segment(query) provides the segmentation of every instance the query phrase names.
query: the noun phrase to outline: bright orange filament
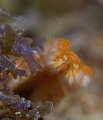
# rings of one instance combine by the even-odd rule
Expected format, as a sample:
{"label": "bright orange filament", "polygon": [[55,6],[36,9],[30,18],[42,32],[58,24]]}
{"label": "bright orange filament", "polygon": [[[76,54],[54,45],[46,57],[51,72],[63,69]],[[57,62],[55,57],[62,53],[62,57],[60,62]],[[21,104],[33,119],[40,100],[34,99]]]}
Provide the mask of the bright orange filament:
{"label": "bright orange filament", "polygon": [[60,37],[60,42],[58,46],[58,50],[61,52],[63,52],[69,49],[70,46],[71,48],[71,46],[70,42],[65,40],[61,38]]}
{"label": "bright orange filament", "polygon": [[60,43],[59,41],[57,48],[59,52],[56,56],[55,54],[53,59],[55,67],[58,71],[61,71],[65,73],[65,74],[69,74],[69,76],[75,76],[77,72],[81,71],[82,70],[84,71],[87,76],[91,76],[92,74],[92,73],[91,69],[87,66],[83,64],[83,63],[76,54],[75,54],[69,49],[70,47],[71,46],[69,41],[68,40],[60,39]]}

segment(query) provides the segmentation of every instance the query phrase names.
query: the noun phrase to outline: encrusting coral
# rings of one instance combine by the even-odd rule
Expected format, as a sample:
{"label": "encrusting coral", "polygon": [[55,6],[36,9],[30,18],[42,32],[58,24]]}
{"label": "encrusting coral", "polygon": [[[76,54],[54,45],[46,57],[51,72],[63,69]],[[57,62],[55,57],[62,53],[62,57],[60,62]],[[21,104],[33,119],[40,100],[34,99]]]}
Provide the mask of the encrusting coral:
{"label": "encrusting coral", "polygon": [[[43,116],[49,114],[51,111],[51,109],[53,106],[52,102],[47,101],[42,105],[36,107],[31,101],[27,100],[25,100],[25,98],[18,96],[20,95],[15,95],[12,89],[10,89],[8,80],[11,80],[13,76],[14,80],[15,79],[22,77],[28,77],[30,73],[31,74],[34,75],[36,74],[36,71],[42,71],[42,67],[40,65],[35,59],[33,56],[34,53],[38,53],[43,54],[39,50],[28,47],[28,45],[32,42],[31,39],[27,38],[24,38],[20,36],[22,34],[23,30],[18,30],[14,29],[11,25],[6,22],[5,21],[6,18],[11,19],[17,19],[17,16],[16,18],[0,10],[0,120],[37,120]],[[28,73],[26,69],[20,69],[17,66],[15,61],[20,59],[23,59],[27,65],[29,69],[29,74]]]}
{"label": "encrusting coral", "polygon": [[[69,91],[70,87],[78,88],[79,87],[84,87],[86,86],[91,82],[92,70],[81,61],[77,55],[72,52],[70,48],[71,46],[69,40],[65,40],[61,38],[57,38],[59,39],[52,40],[48,40],[43,46],[43,50],[44,54],[37,54],[33,55],[35,56],[37,60],[43,68],[44,69],[43,72],[36,72],[38,73],[34,76],[31,76],[28,78],[23,81],[25,82],[23,82],[13,89],[16,91],[22,96],[23,96],[30,99],[32,102],[36,102],[39,100],[45,102],[43,101],[49,100],[55,103],[60,102],[60,101],[66,94]],[[36,94],[36,98],[35,96]]]}

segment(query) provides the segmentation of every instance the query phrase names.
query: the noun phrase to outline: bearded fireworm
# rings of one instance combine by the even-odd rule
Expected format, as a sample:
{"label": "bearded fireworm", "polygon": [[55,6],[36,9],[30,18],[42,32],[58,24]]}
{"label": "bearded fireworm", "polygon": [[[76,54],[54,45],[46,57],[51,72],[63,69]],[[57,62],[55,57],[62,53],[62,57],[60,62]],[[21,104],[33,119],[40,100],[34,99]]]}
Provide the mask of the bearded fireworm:
{"label": "bearded fireworm", "polygon": [[56,40],[51,40],[47,41],[44,45],[44,51],[46,54],[44,58],[45,63],[44,63],[46,67],[50,68],[51,69],[53,70],[51,71],[53,74],[57,74],[66,82],[71,85],[82,86],[80,87],[85,86],[89,85],[87,84],[92,80],[91,78],[92,74],[92,70],[86,65],[82,62],[76,54],[72,52],[70,48],[71,46],[71,45],[69,40],[65,40],[61,38],[60,38]]}

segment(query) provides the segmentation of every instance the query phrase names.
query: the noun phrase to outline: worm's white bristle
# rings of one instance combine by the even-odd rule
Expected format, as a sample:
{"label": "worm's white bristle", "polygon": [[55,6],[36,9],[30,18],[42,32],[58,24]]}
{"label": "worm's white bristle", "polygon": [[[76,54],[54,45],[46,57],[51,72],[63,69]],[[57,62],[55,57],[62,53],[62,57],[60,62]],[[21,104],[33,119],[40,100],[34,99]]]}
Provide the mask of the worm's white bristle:
{"label": "worm's white bristle", "polygon": [[87,76],[84,76],[83,80],[82,81],[81,86],[86,87],[87,87],[87,86],[91,81],[92,80],[91,77]]}

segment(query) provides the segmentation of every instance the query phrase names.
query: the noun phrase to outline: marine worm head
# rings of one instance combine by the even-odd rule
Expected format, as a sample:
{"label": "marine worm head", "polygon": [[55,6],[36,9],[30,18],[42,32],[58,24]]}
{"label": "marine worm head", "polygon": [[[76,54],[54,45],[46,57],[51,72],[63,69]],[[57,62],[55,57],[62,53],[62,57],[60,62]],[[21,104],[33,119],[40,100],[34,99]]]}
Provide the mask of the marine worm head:
{"label": "marine worm head", "polygon": [[53,74],[56,73],[62,77],[66,82],[67,80],[67,83],[71,85],[82,86],[86,86],[90,83],[92,74],[92,70],[81,61],[77,55],[73,53],[70,49],[71,45],[69,41],[70,40],[65,40],[61,38],[60,38],[56,40],[50,40],[45,44],[44,45],[44,52],[48,53],[47,54],[45,59],[45,63],[48,68],[53,69],[50,71],[53,71]]}

